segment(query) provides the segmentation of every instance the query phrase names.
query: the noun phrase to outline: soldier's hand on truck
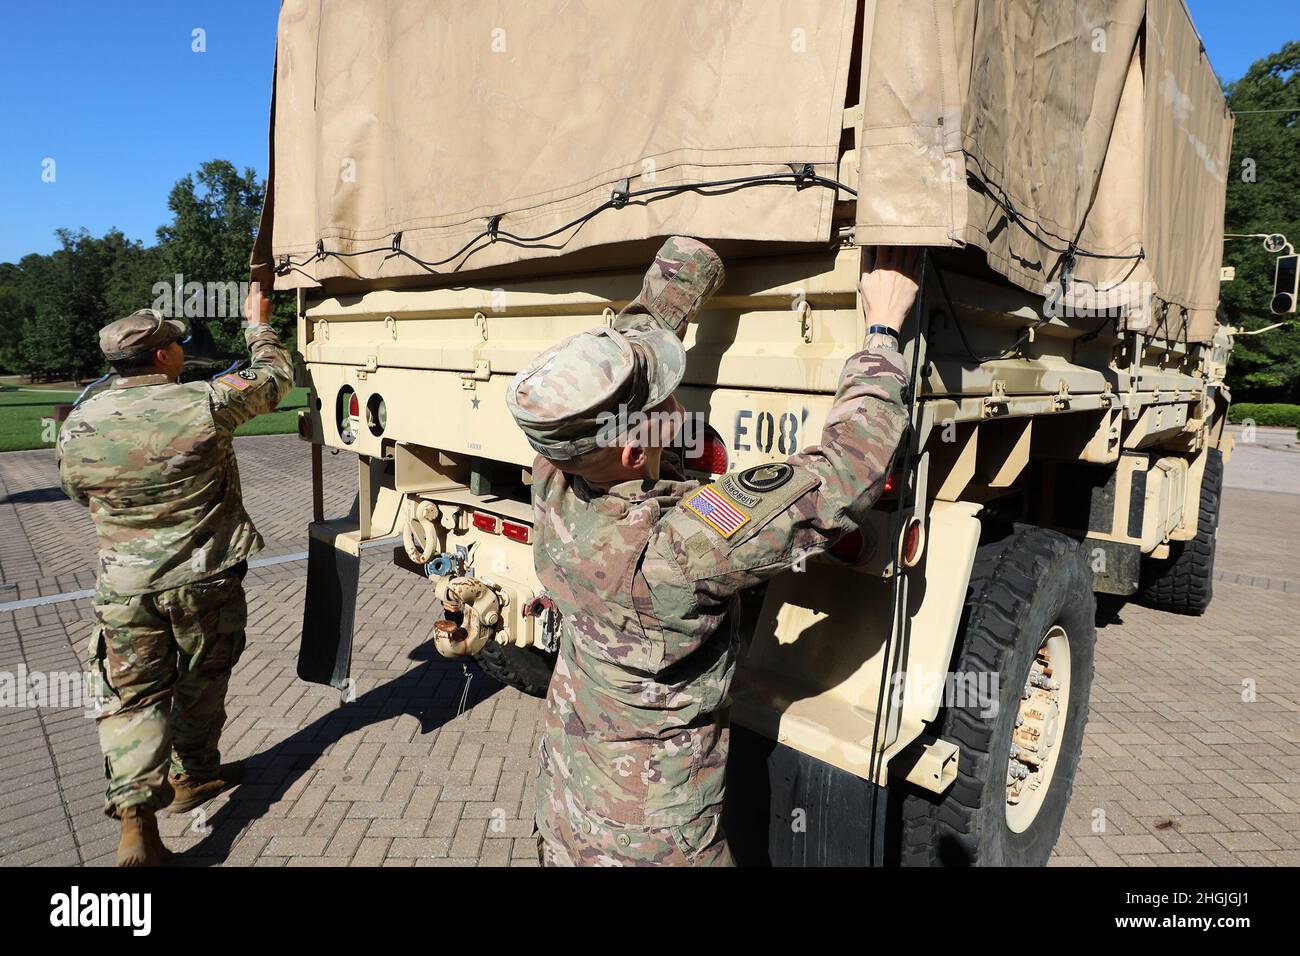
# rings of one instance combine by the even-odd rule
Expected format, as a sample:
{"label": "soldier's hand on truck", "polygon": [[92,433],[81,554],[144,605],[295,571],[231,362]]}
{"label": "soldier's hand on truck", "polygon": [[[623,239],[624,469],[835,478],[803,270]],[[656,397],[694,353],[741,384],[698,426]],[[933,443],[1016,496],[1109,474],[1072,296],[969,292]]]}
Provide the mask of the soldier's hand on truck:
{"label": "soldier's hand on truck", "polygon": [[901,247],[881,246],[876,248],[872,268],[864,270],[859,283],[860,298],[866,326],[884,325],[898,332],[914,304],[918,290],[918,279],[921,249],[917,247]]}
{"label": "soldier's hand on truck", "polygon": [[272,308],[272,303],[268,296],[264,294],[260,283],[252,282],[248,296],[244,306],[244,315],[248,326],[269,325]]}

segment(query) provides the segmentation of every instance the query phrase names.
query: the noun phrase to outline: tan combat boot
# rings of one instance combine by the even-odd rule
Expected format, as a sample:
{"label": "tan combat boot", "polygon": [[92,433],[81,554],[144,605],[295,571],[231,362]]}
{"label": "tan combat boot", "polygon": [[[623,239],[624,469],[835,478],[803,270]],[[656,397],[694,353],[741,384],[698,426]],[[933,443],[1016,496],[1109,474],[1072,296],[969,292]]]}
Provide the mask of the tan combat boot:
{"label": "tan combat boot", "polygon": [[183,773],[169,776],[169,782],[174,791],[174,798],[166,808],[167,812],[173,815],[185,813],[207,802],[221,793],[238,785],[242,779],[243,773],[242,762],[220,765],[214,777],[200,780]]}
{"label": "tan combat boot", "polygon": [[140,806],[132,806],[120,811],[120,839],[117,855],[117,867],[175,866],[174,855],[163,844],[159,834],[154,810]]}

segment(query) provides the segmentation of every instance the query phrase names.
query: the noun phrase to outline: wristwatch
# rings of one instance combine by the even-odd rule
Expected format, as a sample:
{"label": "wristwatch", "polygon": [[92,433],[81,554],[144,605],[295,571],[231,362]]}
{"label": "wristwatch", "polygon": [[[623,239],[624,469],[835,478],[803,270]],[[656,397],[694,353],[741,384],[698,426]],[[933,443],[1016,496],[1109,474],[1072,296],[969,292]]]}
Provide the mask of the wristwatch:
{"label": "wristwatch", "polygon": [[898,333],[889,326],[875,324],[868,327],[864,345],[867,349],[887,351],[899,351]]}

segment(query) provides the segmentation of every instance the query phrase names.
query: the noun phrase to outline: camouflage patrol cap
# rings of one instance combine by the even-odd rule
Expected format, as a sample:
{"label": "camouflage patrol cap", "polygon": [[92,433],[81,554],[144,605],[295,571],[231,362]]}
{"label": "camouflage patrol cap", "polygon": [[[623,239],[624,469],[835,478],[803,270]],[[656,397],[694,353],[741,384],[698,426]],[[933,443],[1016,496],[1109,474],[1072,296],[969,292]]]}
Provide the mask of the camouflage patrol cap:
{"label": "camouflage patrol cap", "polygon": [[153,309],[140,309],[101,328],[99,335],[99,342],[102,353],[112,362],[132,358],[162,347],[184,338],[187,332],[185,324],[179,321],[165,319],[160,311]]}
{"label": "camouflage patrol cap", "polygon": [[509,409],[535,451],[557,462],[572,459],[596,448],[607,435],[606,416],[647,411],[667,400],[685,373],[685,353],[680,336],[687,322],[724,280],[723,262],[708,245],[688,237],[673,237],[663,243],[645,277],[641,291],[620,313],[620,318],[647,314],[654,320],[625,330],[602,328],[575,335],[547,350],[516,376],[506,393]]}
{"label": "camouflage patrol cap", "polygon": [[677,336],[665,330],[638,330],[625,332],[604,327],[574,335],[551,347],[515,376],[507,391],[508,408],[534,450],[557,462],[572,459],[600,447],[604,423],[610,415],[647,411],[665,401],[680,382],[685,370],[685,350]]}
{"label": "camouflage patrol cap", "polygon": [[677,236],[667,239],[658,251],[654,262],[645,276],[641,293],[624,309],[622,313],[648,313],[668,328],[679,329],[717,289],[725,279],[725,269],[719,256],[706,244],[693,238]]}

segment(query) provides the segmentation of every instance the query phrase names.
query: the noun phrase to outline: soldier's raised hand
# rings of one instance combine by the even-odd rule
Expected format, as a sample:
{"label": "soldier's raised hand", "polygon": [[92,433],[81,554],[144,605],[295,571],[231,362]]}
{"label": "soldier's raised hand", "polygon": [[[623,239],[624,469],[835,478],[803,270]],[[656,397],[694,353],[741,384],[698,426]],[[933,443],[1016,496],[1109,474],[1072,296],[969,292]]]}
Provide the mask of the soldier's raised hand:
{"label": "soldier's raised hand", "polygon": [[254,281],[251,285],[248,297],[244,305],[244,316],[248,326],[269,325],[272,308],[271,300],[262,292],[260,283]]}
{"label": "soldier's raised hand", "polygon": [[921,259],[921,249],[917,247],[901,247],[881,246],[876,249],[872,268],[863,271],[859,284],[860,297],[866,325],[884,325],[898,332],[915,302],[918,289],[919,266]]}

